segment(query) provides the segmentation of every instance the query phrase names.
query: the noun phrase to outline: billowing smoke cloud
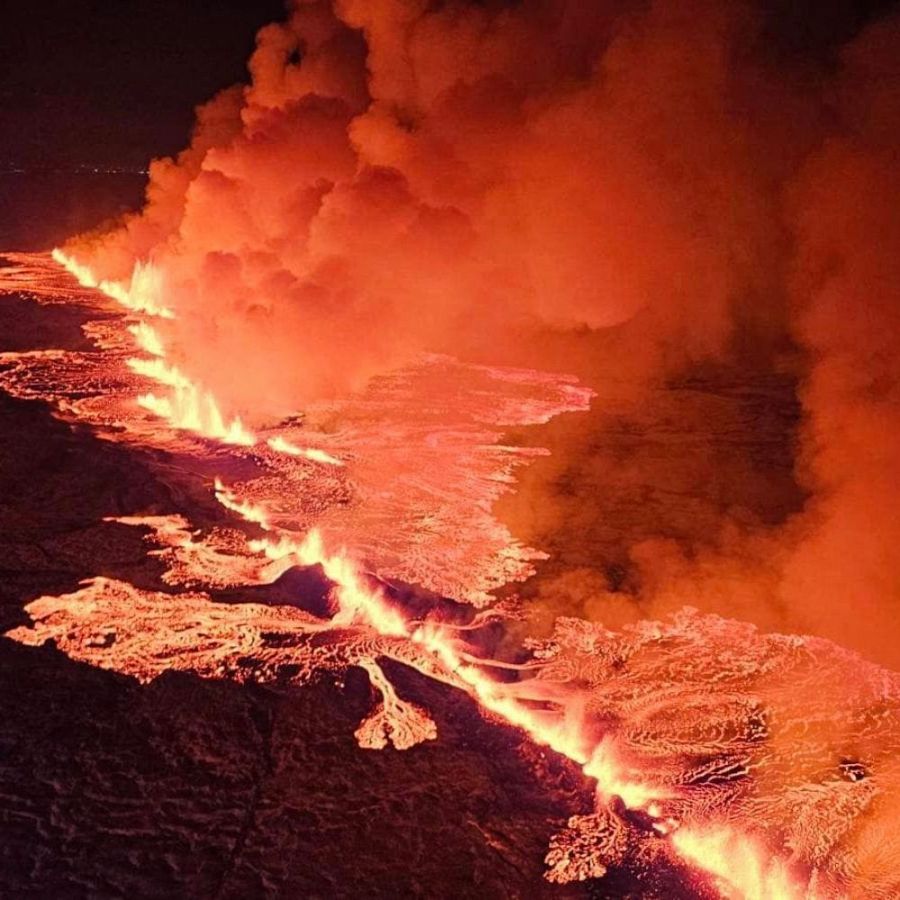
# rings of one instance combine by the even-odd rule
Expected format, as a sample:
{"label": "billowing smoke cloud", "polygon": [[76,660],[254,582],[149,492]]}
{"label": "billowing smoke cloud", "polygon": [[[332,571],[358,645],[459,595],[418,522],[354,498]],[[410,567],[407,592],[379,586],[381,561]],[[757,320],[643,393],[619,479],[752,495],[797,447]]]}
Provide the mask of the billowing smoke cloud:
{"label": "billowing smoke cloud", "polygon": [[782,593],[792,608],[801,610],[801,624],[899,666],[900,656],[893,625],[900,610],[900,373],[900,36],[900,20],[871,27],[844,55],[844,71],[835,87],[832,101],[838,123],[833,134],[807,163],[792,198],[793,221],[798,247],[791,284],[795,334],[807,351],[810,365],[800,393],[807,414],[798,472],[814,496],[795,525],[800,542],[787,561]]}
{"label": "billowing smoke cloud", "polygon": [[[763,149],[788,153],[770,226],[784,246],[763,261],[777,305],[762,308],[772,332],[752,331],[752,313],[741,300],[731,308],[735,339],[714,370],[691,365],[655,384],[625,392],[595,355],[624,346],[644,366],[639,348],[645,332],[592,345],[594,370],[602,375],[596,420],[591,429],[560,421],[551,432],[555,456],[546,463],[540,486],[508,501],[507,515],[531,538],[562,557],[529,592],[537,594],[550,619],[561,611],[580,611],[611,624],[674,611],[686,604],[759,623],[768,629],[820,633],[895,668],[900,662],[895,626],[900,590],[896,548],[900,532],[900,306],[900,21],[874,23],[841,52],[833,75],[818,74],[815,90],[788,86],[780,99],[794,116],[800,96],[809,109],[801,132],[756,132]],[[753,349],[767,346],[771,356],[762,360]]]}
{"label": "billowing smoke cloud", "polygon": [[[554,425],[552,469],[507,511],[513,523],[546,545],[549,533],[576,550],[562,569],[538,589],[545,609],[587,612],[617,621],[690,603],[775,627],[811,630],[850,642],[875,658],[900,663],[886,627],[897,604],[898,399],[898,133],[898,29],[877,23],[845,50],[840,60],[784,60],[761,10],[735,1],[430,3],[420,0],[292,2],[288,20],[260,31],[248,88],[230,88],[200,109],[192,146],[177,158],[153,163],[145,210],[112,232],[77,239],[69,249],[104,277],[125,278],[138,259],[152,259],[164,273],[168,302],[178,313],[165,335],[180,365],[247,421],[294,412],[309,400],[346,391],[426,350],[575,371],[599,391],[598,409],[622,410],[621,423],[655,409],[660,451],[656,458],[606,450],[575,420]],[[758,467],[736,458],[719,403],[679,401],[701,375],[709,383],[746,378],[798,387],[800,426],[776,404],[755,414],[772,435]],[[619,539],[584,541],[595,497],[610,488],[609,471],[644,519],[608,523]],[[670,472],[665,441],[667,416],[696,421],[699,446],[689,466]],[[667,528],[654,526],[654,499],[640,493],[653,480],[672,486]],[[700,489],[711,499],[702,508],[688,499]],[[578,492],[559,487],[577,469]]]}
{"label": "billowing smoke cloud", "polygon": [[603,327],[639,319],[638,368],[719,354],[734,336],[736,305],[752,311],[756,327],[778,327],[768,260],[778,253],[782,235],[773,226],[774,186],[784,167],[746,123],[765,109],[752,68],[734,85],[732,57],[752,26],[748,13],[711,3],[660,3],[641,13],[574,2],[507,4],[344,3],[294,3],[289,21],[261,30],[247,90],[229,89],[200,110],[193,145],[177,159],[154,162],[146,209],[117,232],[80,251],[104,277],[125,277],[137,258],[151,258],[166,271],[169,300],[181,317],[175,336],[187,364],[225,402],[243,414],[293,412],[305,399],[357,386],[373,372],[395,365],[421,350],[515,352],[523,332],[541,325]]}

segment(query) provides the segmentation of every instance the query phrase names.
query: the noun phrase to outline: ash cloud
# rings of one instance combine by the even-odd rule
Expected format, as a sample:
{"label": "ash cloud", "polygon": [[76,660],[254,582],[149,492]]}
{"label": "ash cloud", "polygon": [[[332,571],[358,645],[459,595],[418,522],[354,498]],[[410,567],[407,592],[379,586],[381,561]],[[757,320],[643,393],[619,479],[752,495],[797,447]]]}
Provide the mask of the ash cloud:
{"label": "ash cloud", "polygon": [[[136,259],[150,259],[162,269],[177,318],[166,334],[180,367],[206,384],[229,410],[251,421],[293,412],[311,399],[340,394],[426,350],[578,372],[627,423],[657,409],[652,428],[664,435],[666,416],[697,421],[697,448],[682,471],[668,472],[665,441],[657,458],[600,449],[575,419],[550,427],[553,461],[506,513],[520,530],[575,547],[572,564],[536,589],[540,608],[625,620],[689,603],[771,626],[816,632],[849,643],[874,659],[900,665],[890,634],[898,596],[898,315],[898,177],[900,41],[896,19],[877,21],[838,50],[792,55],[773,37],[771,8],[738,2],[616,2],[443,3],[341,0],[290,4],[288,20],[260,31],[247,87],[229,88],[200,109],[192,145],[177,158],[153,163],[145,210],[110,232],[79,237],[68,249],[106,278],[126,278]],[[729,452],[728,429],[707,441],[706,421],[722,422],[721,410],[682,401],[698,378],[721,383],[736,375],[786,386],[791,411],[757,467]],[[670,523],[611,521],[616,540],[584,540],[612,471],[636,510],[646,481],[675,487],[657,517]],[[574,471],[580,480],[574,495],[559,486]],[[777,405],[756,413],[769,427]],[[699,489],[710,498],[705,507],[690,500]]]}
{"label": "ash cloud", "polygon": [[897,550],[900,533],[900,214],[900,19],[873,27],[843,53],[844,70],[833,89],[832,104],[838,127],[805,164],[789,203],[797,248],[790,284],[794,335],[807,351],[808,365],[800,394],[806,415],[797,470],[813,497],[796,522],[798,544],[788,556],[781,591],[786,601],[800,608],[800,623],[897,666],[900,662],[894,624],[900,609],[900,572]]}
{"label": "ash cloud", "polygon": [[[654,4],[648,9],[576,3],[452,4],[294,3],[288,22],[264,27],[249,65],[251,86],[229,89],[200,109],[192,146],[177,158],[153,163],[146,209],[114,233],[74,243],[103,277],[126,278],[135,260],[150,258],[165,271],[171,302],[183,320],[174,336],[188,364],[223,400],[245,414],[292,411],[304,400],[358,386],[372,373],[396,365],[421,349],[520,355],[522,338],[547,327],[597,329],[634,321],[639,372],[720,354],[733,338],[737,303],[753,295],[744,308],[754,330],[779,330],[768,261],[783,239],[773,225],[776,184],[786,160],[767,151],[749,123],[768,116],[752,66],[736,85],[731,62],[754,15],[708,2]],[[245,359],[240,376],[222,359]]]}

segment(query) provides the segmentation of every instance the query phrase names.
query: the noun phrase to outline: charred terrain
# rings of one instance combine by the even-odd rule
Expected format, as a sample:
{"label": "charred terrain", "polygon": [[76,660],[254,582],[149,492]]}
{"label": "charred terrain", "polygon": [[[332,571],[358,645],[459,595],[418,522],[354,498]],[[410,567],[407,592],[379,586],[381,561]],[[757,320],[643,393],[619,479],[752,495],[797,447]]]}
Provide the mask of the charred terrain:
{"label": "charred terrain", "polygon": [[[533,486],[490,508],[525,463],[564,499],[574,481],[598,477],[577,467],[555,475],[534,444],[553,441],[552,426],[522,427],[553,409],[582,408],[590,397],[573,384],[518,370],[473,370],[436,358],[344,406],[339,427],[289,422],[273,437],[223,443],[160,427],[135,395],[145,380],[125,341],[149,341],[140,316],[81,286],[46,255],[11,255],[4,258],[3,467],[4,889],[19,896],[278,896],[315,895],[712,897],[733,891],[749,896],[830,896],[849,879],[865,878],[879,897],[893,891],[891,787],[900,695],[893,676],[823,640],[765,635],[740,622],[682,610],[657,621],[621,617],[623,598],[640,596],[625,550],[655,537],[703,550],[684,528],[739,505],[758,528],[781,528],[801,494],[785,470],[796,418],[789,381],[735,389],[714,378],[658,390],[655,405],[579,417],[589,462],[605,453],[606,497],[595,520],[581,519],[596,597],[619,632],[578,618],[558,618],[547,640],[548,614],[584,614],[577,591],[559,591],[560,571],[585,573],[561,546],[544,561],[492,517],[503,513],[513,526]],[[424,419],[414,384],[421,378],[432,398],[435,366],[455,402]],[[358,564],[301,535],[313,521],[330,542],[367,547]],[[700,479],[710,453],[725,453],[736,478],[711,486]],[[638,482],[614,461],[661,453],[666,461],[657,478],[645,463]],[[404,439],[386,441],[375,426],[388,416]],[[484,428],[499,408],[509,444]],[[450,495],[445,480],[463,454],[469,461]],[[403,471],[428,448],[431,474]],[[319,453],[300,456],[301,441],[320,443]],[[613,538],[604,522],[613,515],[622,525]],[[495,380],[487,407],[485,374]],[[683,483],[673,491],[673,464]]]}
{"label": "charred terrain", "polygon": [[[369,681],[360,669],[296,688],[165,671],[148,684],[71,658],[51,639],[26,647],[6,637],[0,640],[3,707],[2,740],[3,843],[0,884],[8,896],[250,897],[255,896],[671,896],[687,891],[685,871],[620,870],[599,889],[547,885],[541,874],[549,840],[570,816],[592,810],[592,791],[579,768],[535,745],[515,729],[484,721],[472,699],[399,665],[388,670],[402,695],[429,708],[442,738],[415,751],[362,752],[352,734],[371,706]],[[137,449],[99,438],[89,427],[59,420],[49,403],[2,394],[2,631],[29,624],[25,607],[39,596],[73,593],[84,580],[100,576],[150,591],[172,592],[162,561],[148,554],[146,532],[108,519],[185,513],[205,529],[233,524],[231,516],[210,498],[210,478],[201,459],[194,470],[166,451]],[[80,327],[98,314],[63,305],[40,305],[29,293],[2,293],[3,354],[37,350],[96,351]],[[211,594],[215,602],[307,605],[314,609],[328,585],[320,571],[291,578],[291,571],[270,585],[224,588]],[[435,595],[422,592],[421,607],[436,603]],[[407,601],[414,603],[415,589],[404,588]]]}

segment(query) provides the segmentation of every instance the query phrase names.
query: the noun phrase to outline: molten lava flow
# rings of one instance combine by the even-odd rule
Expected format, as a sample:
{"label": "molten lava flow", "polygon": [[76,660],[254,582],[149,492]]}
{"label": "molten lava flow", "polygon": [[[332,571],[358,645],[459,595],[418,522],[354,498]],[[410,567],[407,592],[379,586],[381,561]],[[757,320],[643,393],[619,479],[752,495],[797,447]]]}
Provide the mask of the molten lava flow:
{"label": "molten lava flow", "polygon": [[145,365],[143,360],[131,359],[128,364],[136,371],[172,387],[172,394],[163,398],[151,393],[143,393],[136,399],[139,405],[158,416],[169,421],[173,427],[191,432],[229,444],[252,446],[256,443],[255,437],[243,425],[238,416],[226,422],[214,398],[210,393],[199,388],[187,379],[175,367]]}
{"label": "molten lava flow", "polygon": [[[504,431],[588,408],[592,393],[568,376],[470,365],[432,354],[391,375],[374,380],[365,391],[340,401],[308,406],[304,415],[260,431],[252,448],[243,443],[239,458],[254,465],[241,468],[240,496],[278,511],[279,524],[300,533],[319,525],[331,546],[351,546],[358,557],[371,561],[381,576],[400,580],[481,608],[495,604],[494,589],[527,578],[544,554],[518,541],[493,513],[493,502],[513,487],[515,471],[546,450],[503,442]],[[0,273],[0,290],[23,291],[42,304],[71,304],[103,316],[84,323],[83,332],[99,351],[47,350],[3,354],[0,385],[16,397],[48,400],[63,419],[94,425],[108,440],[161,447],[195,458],[207,453],[205,445],[190,438],[198,430],[155,428],[156,417],[142,414],[148,404],[171,418],[175,406],[172,386],[148,395],[147,378],[127,361],[147,354],[137,368],[178,384],[187,371],[173,364],[175,334],[165,322],[110,313],[100,292],[78,290],[76,281],[48,255],[5,255],[10,265]],[[217,422],[215,410],[203,410],[203,418]],[[188,400],[197,400],[197,392],[185,389]],[[199,415],[182,420],[196,427]],[[184,403],[188,410],[202,403]],[[135,341],[144,353],[135,354]]]}
{"label": "molten lava flow", "polygon": [[[484,708],[525,731],[536,740],[580,763],[587,763],[588,755],[580,734],[568,724],[547,723],[516,698],[507,694],[501,684],[483,673],[479,665],[469,662],[461,651],[459,638],[453,631],[433,622],[419,625],[408,620],[399,609],[391,605],[381,590],[368,585],[361,570],[346,552],[331,554],[325,550],[320,533],[313,529],[299,543],[289,534],[281,533],[276,541],[265,539],[249,541],[251,551],[263,553],[273,561],[291,562],[304,566],[320,565],[326,575],[334,584],[338,611],[334,618],[335,623],[343,625],[363,621],[383,635],[408,639],[425,650],[440,663],[442,668],[464,684]],[[273,531],[267,511],[259,506],[243,501],[216,479],[216,496],[223,505],[267,531]]]}
{"label": "molten lava flow", "polygon": [[[303,682],[315,672],[361,667],[382,699],[355,733],[361,746],[405,748],[434,737],[436,728],[428,713],[399,696],[377,661],[388,658],[467,693],[485,713],[574,761],[597,786],[596,811],[572,818],[550,846],[547,878],[563,882],[595,877],[627,857],[627,846],[637,840],[647,853],[670,853],[707,873],[727,896],[812,897],[788,867],[768,854],[762,836],[789,834],[784,843],[816,865],[842,841],[844,832],[808,826],[822,807],[841,807],[846,822],[857,822],[872,801],[873,783],[830,780],[771,801],[771,784],[756,790],[753,769],[772,773],[765,710],[771,704],[775,722],[799,718],[782,712],[807,674],[835,655],[802,639],[757,636],[714,618],[643,624],[617,634],[585,621],[561,620],[551,641],[534,642],[526,664],[480,657],[464,626],[414,616],[355,561],[373,557],[380,573],[403,551],[413,558],[415,583],[439,578],[459,558],[471,570],[474,546],[443,540],[463,522],[482,543],[496,536],[486,512],[498,484],[509,484],[517,450],[496,443],[496,384],[503,384],[503,423],[536,421],[586,403],[575,387],[545,376],[538,390],[534,373],[453,367],[434,358],[420,369],[422,405],[409,404],[411,377],[380,381],[359,407],[347,406],[343,418],[366,424],[322,439],[348,459],[303,452],[294,437],[305,431],[295,424],[262,432],[250,451],[217,450],[217,459],[251,461],[260,474],[230,486],[217,478],[215,493],[222,505],[265,533],[251,542],[234,528],[203,534],[178,517],[132,517],[117,521],[148,528],[167,569],[165,583],[190,588],[186,593],[143,591],[124,582],[96,579],[69,596],[40,598],[27,608],[34,624],[10,633],[18,641],[39,644],[51,637],[72,657],[148,679],[175,667],[215,677]],[[123,319],[116,328],[95,325],[90,334],[102,352],[78,355],[55,350],[8,359],[2,382],[25,396],[47,397],[56,381],[107,386],[113,369],[158,382],[172,392],[165,418],[173,420],[178,389],[202,405],[202,395],[168,357],[165,327]],[[325,616],[287,606],[219,603],[195,588],[268,584],[294,566],[319,567],[332,588]],[[889,742],[894,684],[875,672],[871,690],[859,694],[860,717],[845,722],[847,734],[867,731],[867,761]],[[382,519],[403,538],[382,557],[361,542]],[[502,533],[495,552],[518,578],[526,569]],[[385,473],[402,486],[394,506],[379,506],[372,521],[364,517],[391,489]],[[211,430],[215,415],[209,407],[191,420],[194,433]],[[841,858],[828,876],[836,886],[853,863]],[[335,528],[344,509],[351,509],[356,531]],[[347,485],[350,467],[355,485],[368,479],[372,492],[362,496]],[[849,707],[842,694],[822,701],[829,711]],[[439,406],[464,412],[450,422],[433,412]],[[127,359],[132,338],[147,356]],[[457,502],[462,510],[441,523],[439,515]],[[754,826],[761,810],[777,825]],[[68,409],[91,420],[73,399]],[[134,407],[133,385],[121,394]],[[212,428],[222,441],[228,423]],[[642,823],[644,837],[636,836],[633,819]],[[801,787],[812,777],[800,771]],[[436,533],[444,543],[426,543]]]}
{"label": "molten lava flow", "polygon": [[[536,713],[508,691],[507,686],[486,675],[479,664],[462,651],[458,636],[453,630],[436,623],[418,624],[408,621],[401,611],[391,604],[380,589],[367,585],[361,570],[346,552],[330,554],[325,550],[320,533],[314,529],[299,543],[289,534],[281,533],[275,542],[266,538],[247,542],[252,551],[262,553],[274,561],[292,562],[304,566],[320,565],[326,576],[336,585],[335,596],[339,610],[334,618],[336,625],[364,621],[382,635],[406,638],[425,650],[440,663],[441,667],[463,683],[484,708],[509,723],[521,728],[537,741],[584,765],[586,774],[598,781],[605,795],[617,794],[640,800],[636,805],[645,806],[657,795],[648,786],[628,783],[623,774],[616,772],[610,760],[591,768],[592,757],[580,729],[581,723],[550,721]],[[262,507],[242,500],[216,478],[216,496],[223,505],[267,531],[274,531],[269,514]]]}
{"label": "molten lava flow", "polygon": [[399,750],[408,749],[426,740],[434,740],[437,736],[436,726],[423,709],[399,698],[391,683],[374,660],[362,660],[360,665],[368,674],[371,685],[382,693],[383,700],[361,724],[355,733],[359,745],[366,749],[383,749],[390,743]]}
{"label": "molten lava flow", "polygon": [[312,461],[330,465],[342,466],[344,462],[320,449],[314,448],[299,448],[279,435],[267,440],[268,445],[274,450],[293,456],[303,457]]}
{"label": "molten lava flow", "polygon": [[129,331],[133,336],[140,349],[149,354],[161,358],[165,356],[165,351],[162,339],[157,331],[151,325],[141,320],[138,324],[128,326]]}
{"label": "molten lava flow", "polygon": [[[485,711],[522,730],[533,739],[579,764],[586,776],[596,782],[599,802],[604,803],[618,796],[628,809],[644,812],[653,822],[654,829],[661,835],[672,833],[673,848],[688,862],[712,875],[725,896],[753,899],[815,900],[813,890],[801,887],[781,861],[771,858],[753,841],[723,824],[710,831],[680,826],[678,821],[662,813],[661,802],[674,797],[670,787],[637,777],[619,761],[612,738],[591,739],[583,706],[570,694],[562,708],[567,714],[538,712],[526,702],[531,682],[501,683],[484,672],[493,661],[477,661],[464,650],[455,631],[435,622],[417,624],[408,620],[377,588],[368,586],[361,571],[346,553],[327,554],[318,531],[312,531],[299,543],[283,532],[275,542],[265,538],[248,542],[251,550],[265,554],[270,560],[310,566],[318,564],[333,583],[338,610],[332,621],[342,626],[363,622],[382,635],[406,639],[432,657],[450,681],[468,692]],[[274,531],[266,510],[241,500],[216,479],[216,496],[226,507],[267,531]],[[363,746],[383,746],[382,726],[377,715],[363,725],[357,735]],[[395,693],[382,683],[384,676],[379,670],[372,681],[380,686],[386,703],[398,703]],[[567,880],[565,860],[556,860],[553,880]],[[434,669],[418,668],[424,675],[435,677]]]}
{"label": "molten lava flow", "polygon": [[[137,357],[126,360],[129,366],[135,372],[170,388],[171,393],[163,398],[148,392],[140,395],[136,400],[141,407],[166,420],[175,428],[230,444],[252,446],[258,441],[237,415],[226,420],[216,399],[210,391],[193,381],[172,363],[165,362],[166,353],[164,344],[158,331],[146,321],[141,320],[127,328],[140,349],[156,358],[148,360]],[[176,314],[162,303],[163,279],[157,268],[150,261],[136,264],[129,285],[96,279],[91,270],[57,248],[52,251],[52,257],[74,276],[82,286],[98,289],[130,311],[167,319],[174,319]],[[328,465],[343,466],[341,460],[319,448],[300,448],[279,434],[266,440],[268,445],[274,451]]]}
{"label": "molten lava flow", "polygon": [[[213,395],[190,379],[175,366],[164,361],[165,349],[159,333],[144,320],[128,328],[141,349],[155,357],[151,360],[132,358],[127,363],[133,371],[172,388],[168,397],[159,397],[152,393],[144,393],[136,399],[139,405],[169,422],[173,427],[230,444],[253,446],[257,440],[236,415],[227,421]],[[131,311],[168,319],[174,318],[174,313],[162,303],[163,284],[160,272],[149,262],[136,264],[128,288],[120,283],[96,279],[90,269],[55,248],[52,253],[53,258],[67,269],[85,287],[95,287]]]}
{"label": "molten lava flow", "polygon": [[145,325],[145,330],[138,331],[136,336],[146,351],[156,354],[152,359],[130,358],[126,362],[133,371],[170,388],[170,395],[161,398],[151,393],[145,393],[136,398],[139,405],[166,420],[174,427],[231,444],[253,446],[256,442],[254,435],[245,428],[238,416],[226,421],[213,395],[193,382],[176,367],[164,361],[164,354],[161,342],[152,330],[147,330]]}
{"label": "molten lava flow", "polygon": [[220,479],[216,478],[214,484],[216,497],[223,506],[235,512],[247,521],[259,525],[265,529],[269,530],[268,514],[263,508],[248,501],[238,499],[234,493],[222,483]]}
{"label": "molten lava flow", "polygon": [[163,516],[127,516],[107,517],[105,521],[149,530],[144,539],[152,548],[147,555],[159,558],[166,567],[161,577],[162,581],[172,586],[226,588],[274,581],[284,569],[274,564],[261,566],[258,559],[242,552],[246,544],[246,537],[235,529],[217,527],[201,536],[182,515]]}
{"label": "molten lava flow", "polygon": [[58,248],[54,248],[51,254],[54,259],[74,276],[82,286],[99,290],[133,312],[142,313],[162,318],[174,318],[174,313],[161,303],[163,288],[159,271],[149,262],[139,262],[135,264],[128,286],[104,279],[98,280],[87,265],[81,264]]}
{"label": "molten lava flow", "polygon": [[677,851],[688,861],[710,873],[716,878],[718,887],[725,896],[739,900],[813,900],[817,895],[810,890],[802,888],[786,866],[779,860],[771,857],[757,842],[726,827],[708,829],[683,828],[674,832],[671,838]]}
{"label": "molten lava flow", "polygon": [[99,287],[98,283],[93,274],[88,266],[81,264],[58,248],[54,248],[51,253],[52,258],[62,266],[74,276],[80,285],[89,288],[95,288]]}

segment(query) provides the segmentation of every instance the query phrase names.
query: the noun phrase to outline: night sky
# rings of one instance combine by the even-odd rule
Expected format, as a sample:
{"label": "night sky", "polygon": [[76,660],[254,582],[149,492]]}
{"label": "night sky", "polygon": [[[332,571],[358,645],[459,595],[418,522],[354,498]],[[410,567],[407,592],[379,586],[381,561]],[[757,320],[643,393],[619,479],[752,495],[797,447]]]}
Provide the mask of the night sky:
{"label": "night sky", "polygon": [[[245,67],[258,27],[284,16],[283,0],[48,0],[25,2],[6,3],[0,17],[0,167],[113,166],[142,170],[150,157],[172,154],[186,144],[193,116],[193,107],[219,90],[246,77]],[[894,4],[885,0],[761,0],[768,17],[767,38],[785,54],[819,54],[844,40],[872,15]]]}
{"label": "night sky", "polygon": [[0,165],[45,166],[104,165],[143,168],[149,158],[175,152],[185,145],[193,117],[193,107],[219,90],[246,77],[246,61],[253,47],[255,32],[261,25],[284,16],[282,0],[47,0],[22,2],[5,3],[0,18]]}

